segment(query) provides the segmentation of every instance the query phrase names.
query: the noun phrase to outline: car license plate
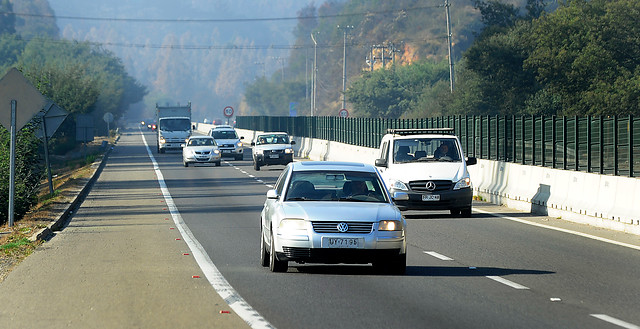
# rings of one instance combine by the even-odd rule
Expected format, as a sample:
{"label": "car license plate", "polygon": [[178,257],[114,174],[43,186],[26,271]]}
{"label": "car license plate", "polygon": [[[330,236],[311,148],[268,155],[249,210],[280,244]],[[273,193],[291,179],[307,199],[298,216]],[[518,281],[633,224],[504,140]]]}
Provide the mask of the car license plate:
{"label": "car license plate", "polygon": [[279,158],[279,155],[277,154],[273,154],[269,155],[269,157],[270,158],[274,159]]}
{"label": "car license plate", "polygon": [[430,194],[426,194],[422,195],[422,201],[440,201],[440,195]]}
{"label": "car license plate", "polygon": [[222,153],[231,153],[231,150],[222,150]]}
{"label": "car license plate", "polygon": [[322,246],[325,248],[360,248],[360,239],[356,238],[335,238],[323,237],[322,242]]}

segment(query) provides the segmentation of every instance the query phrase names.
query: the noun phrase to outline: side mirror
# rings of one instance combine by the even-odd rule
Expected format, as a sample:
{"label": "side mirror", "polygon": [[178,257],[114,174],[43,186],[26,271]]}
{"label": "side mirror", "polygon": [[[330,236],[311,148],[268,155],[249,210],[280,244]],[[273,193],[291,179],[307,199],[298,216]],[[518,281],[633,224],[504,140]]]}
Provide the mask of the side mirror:
{"label": "side mirror", "polygon": [[290,144],[293,145],[297,144],[296,143],[296,142],[292,140]]}
{"label": "side mirror", "polygon": [[375,160],[375,166],[378,167],[386,167],[388,166],[387,161],[386,159],[382,158]]}
{"label": "side mirror", "polygon": [[271,189],[270,191],[269,189],[266,195],[267,199],[277,199],[279,197],[277,191],[275,189]]}
{"label": "side mirror", "polygon": [[194,125],[192,125],[192,130],[196,130],[196,126]]}
{"label": "side mirror", "polygon": [[251,142],[251,146],[255,146],[255,142]]}
{"label": "side mirror", "polygon": [[398,201],[405,201],[409,200],[409,198],[408,194],[409,193],[396,191],[397,192],[393,192],[392,197],[393,200]]}
{"label": "side mirror", "polygon": [[243,137],[242,135],[240,138],[241,140],[245,138]]}
{"label": "side mirror", "polygon": [[475,157],[468,157],[466,161],[466,165],[468,166],[477,164],[477,158]]}

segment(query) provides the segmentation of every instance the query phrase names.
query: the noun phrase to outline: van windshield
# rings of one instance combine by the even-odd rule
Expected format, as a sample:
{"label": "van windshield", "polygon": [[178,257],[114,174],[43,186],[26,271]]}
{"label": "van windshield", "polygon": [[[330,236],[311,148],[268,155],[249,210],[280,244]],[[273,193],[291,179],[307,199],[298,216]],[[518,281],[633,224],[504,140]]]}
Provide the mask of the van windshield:
{"label": "van windshield", "polygon": [[394,144],[393,157],[395,163],[424,162],[432,161],[453,162],[460,162],[461,158],[457,140],[452,138],[414,138],[410,139],[397,139]]}

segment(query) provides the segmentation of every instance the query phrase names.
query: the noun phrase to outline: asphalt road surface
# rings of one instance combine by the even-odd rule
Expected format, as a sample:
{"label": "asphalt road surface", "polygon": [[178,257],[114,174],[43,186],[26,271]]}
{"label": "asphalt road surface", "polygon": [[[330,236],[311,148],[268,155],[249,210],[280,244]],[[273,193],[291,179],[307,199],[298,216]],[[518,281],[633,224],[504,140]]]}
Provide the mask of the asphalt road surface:
{"label": "asphalt road surface", "polygon": [[[475,204],[473,218],[453,218],[445,212],[408,212],[408,268],[405,276],[377,275],[370,266],[299,264],[291,263],[288,273],[273,273],[259,265],[259,218],[266,192],[275,182],[283,166],[270,166],[254,172],[248,152],[243,161],[225,160],[220,168],[202,164],[184,169],[179,151],[160,154],[153,152],[169,192],[184,221],[222,275],[242,298],[272,325],[278,328],[617,328],[640,328],[640,246],[640,237],[568,223],[552,218],[534,216],[483,203]],[[590,234],[629,244],[623,245],[594,239]],[[144,133],[153,151],[154,142],[151,133]]]}

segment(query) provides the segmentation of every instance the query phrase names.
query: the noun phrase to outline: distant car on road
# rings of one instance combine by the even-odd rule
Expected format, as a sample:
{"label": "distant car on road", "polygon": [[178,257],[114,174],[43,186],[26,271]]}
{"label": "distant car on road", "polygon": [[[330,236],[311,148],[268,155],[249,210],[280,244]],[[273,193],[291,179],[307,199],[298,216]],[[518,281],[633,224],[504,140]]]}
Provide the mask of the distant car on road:
{"label": "distant car on road", "polygon": [[241,140],[245,137],[238,137],[237,133],[233,127],[229,125],[220,125],[210,129],[209,136],[215,139],[217,143],[222,156],[225,157],[234,157],[235,160],[242,160],[244,153],[244,148]]}
{"label": "distant car on road", "polygon": [[340,162],[304,161],[289,164],[279,176],[274,189],[268,191],[261,215],[260,260],[262,266],[269,266],[272,272],[286,272],[290,261],[305,263],[372,263],[379,271],[402,275],[406,268],[406,221],[392,200],[405,200],[409,197],[404,191],[390,195],[375,167],[369,164]]}
{"label": "distant car on road", "polygon": [[252,155],[254,168],[256,171],[260,171],[261,166],[270,165],[286,165],[291,162],[293,162],[293,153],[292,145],[295,145],[295,141],[291,141],[287,133],[283,132],[259,133],[251,144],[253,147]]}
{"label": "distant car on road", "polygon": [[182,145],[183,159],[183,163],[186,168],[189,164],[200,163],[212,163],[219,167],[221,163],[221,155],[216,142],[211,136],[192,136]]}

